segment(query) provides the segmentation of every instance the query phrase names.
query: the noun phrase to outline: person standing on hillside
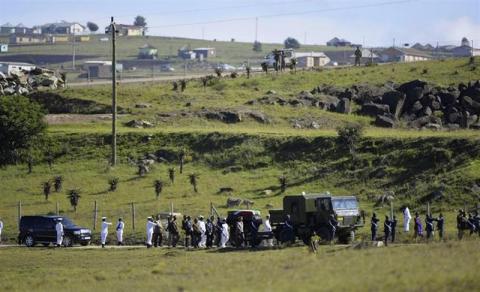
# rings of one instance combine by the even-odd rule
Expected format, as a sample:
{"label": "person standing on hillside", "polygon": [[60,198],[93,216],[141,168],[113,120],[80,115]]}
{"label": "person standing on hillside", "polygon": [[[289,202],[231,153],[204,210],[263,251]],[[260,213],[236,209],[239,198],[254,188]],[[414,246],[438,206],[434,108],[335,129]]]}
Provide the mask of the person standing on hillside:
{"label": "person standing on hillside", "polygon": [[207,219],[206,226],[206,247],[209,248],[213,247],[214,233],[214,229],[215,227],[213,221],[214,223],[214,218],[212,215],[212,217]]}
{"label": "person standing on hillside", "polygon": [[2,235],[2,231],[4,227],[4,224],[2,220],[1,219],[0,217],[0,244],[2,242],[1,235]]}
{"label": "person standing on hillside", "polygon": [[434,236],[434,220],[432,216],[428,214],[427,213],[425,222],[426,224],[426,237],[427,241],[431,238],[435,237]]}
{"label": "person standing on hillside", "polygon": [[338,222],[333,214],[331,214],[329,219],[329,223],[330,239],[330,243],[333,243],[335,239],[336,230],[338,226]]}
{"label": "person standing on hillside", "polygon": [[199,216],[199,220],[198,225],[200,233],[200,238],[199,247],[201,248],[205,248],[206,246],[206,225],[204,221],[204,217],[203,216]]}
{"label": "person standing on hillside", "polygon": [[184,216],[184,218],[182,222],[182,228],[184,231],[185,235],[184,244],[185,248],[189,248],[192,242],[192,232],[193,232],[191,219],[190,216]]}
{"label": "person standing on hillside", "polygon": [[244,234],[244,230],[243,217],[239,216],[237,219],[237,221],[235,227],[235,240],[236,246],[237,248],[241,248],[243,244],[245,239]]}
{"label": "person standing on hillside", "polygon": [[440,240],[443,240],[444,236],[444,225],[445,221],[442,213],[440,213],[438,218],[436,220],[437,224],[437,228]]}
{"label": "person standing on hillside", "polygon": [[64,231],[62,222],[62,218],[57,218],[56,221],[55,229],[56,231],[56,246],[59,247],[61,246],[63,241]]}
{"label": "person standing on hillside", "polygon": [[253,217],[250,223],[251,240],[250,244],[252,248],[255,248],[257,244],[257,237],[259,225],[258,227],[257,223]]}
{"label": "person standing on hillside", "polygon": [[355,59],[355,66],[360,66],[361,64],[362,53],[359,46],[357,46],[355,52],[354,51]]}
{"label": "person standing on hillside", "polygon": [[117,240],[117,245],[123,245],[123,237],[124,227],[124,223],[122,219],[123,218],[119,218],[117,224],[116,230]]}
{"label": "person standing on hillside", "polygon": [[192,227],[192,231],[193,229],[192,236],[192,243],[193,247],[198,248],[199,246],[201,236],[201,232],[199,228],[199,223],[198,218],[195,218]]}
{"label": "person standing on hillside", "polygon": [[176,220],[176,216],[174,215],[173,215],[170,221],[168,226],[168,230],[171,240],[171,245],[172,247],[176,247],[177,244],[179,239],[179,232]]}
{"label": "person standing on hillside", "polygon": [[390,222],[389,216],[385,216],[384,227],[384,242],[385,246],[388,246],[388,241],[392,231],[391,220]]}
{"label": "person standing on hillside", "polygon": [[468,215],[467,224],[468,228],[470,231],[470,236],[476,232],[476,227],[475,220],[472,214],[473,213],[469,213]]}
{"label": "person standing on hillside", "polygon": [[156,218],[155,225],[153,231],[153,236],[152,243],[154,247],[160,247],[162,246],[163,238],[162,231],[163,233],[163,227],[161,222],[160,215],[157,215]]}
{"label": "person standing on hillside", "polygon": [[[263,230],[265,232],[271,233],[272,231],[272,227],[270,221],[270,217],[271,216],[267,215],[263,224],[264,225]],[[265,239],[264,246],[271,247],[273,246],[273,238],[268,238],[270,239]]]}
{"label": "person standing on hillside", "polygon": [[403,210],[403,222],[404,232],[407,233],[409,232],[409,225],[412,218],[411,215],[409,208],[406,205]]}
{"label": "person standing on hillside", "polygon": [[107,219],[106,217],[102,217],[101,234],[101,242],[102,248],[104,248],[106,244],[106,240],[108,235],[108,226],[113,224],[111,222],[107,222],[106,219]]}
{"label": "person standing on hillside", "polygon": [[228,223],[227,225],[226,219],[224,219],[220,222],[222,222],[221,236],[220,241],[220,248],[225,248],[226,246],[227,241],[228,243],[230,233]]}
{"label": "person standing on hillside", "polygon": [[156,225],[156,224],[151,216],[150,215],[147,219],[146,228],[146,244],[147,248],[151,248],[152,246],[152,240],[153,236],[154,228]]}
{"label": "person standing on hillside", "polygon": [[463,237],[464,230],[466,229],[466,217],[464,212],[461,208],[458,212],[456,220],[457,220],[458,239],[461,240]]}
{"label": "person standing on hillside", "polygon": [[422,224],[421,219],[419,216],[418,212],[415,213],[414,224],[414,238],[416,239],[419,237],[423,237],[423,228]]}
{"label": "person standing on hillside", "polygon": [[376,236],[378,228],[379,219],[377,218],[376,213],[373,213],[371,220],[371,239],[372,241],[376,241]]}
{"label": "person standing on hillside", "polygon": [[391,242],[394,243],[395,241],[396,236],[396,232],[397,220],[395,215],[393,215],[393,219],[391,221]]}

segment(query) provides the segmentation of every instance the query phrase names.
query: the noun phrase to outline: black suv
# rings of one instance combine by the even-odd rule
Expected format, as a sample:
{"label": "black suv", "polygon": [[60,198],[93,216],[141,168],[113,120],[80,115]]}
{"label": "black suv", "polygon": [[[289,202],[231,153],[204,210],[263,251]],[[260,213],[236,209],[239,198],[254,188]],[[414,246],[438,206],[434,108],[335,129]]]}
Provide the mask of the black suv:
{"label": "black suv", "polygon": [[28,247],[31,247],[38,243],[48,246],[51,243],[56,243],[56,218],[62,218],[62,222],[64,230],[63,246],[71,246],[76,243],[80,243],[83,247],[89,244],[91,240],[91,230],[89,229],[80,227],[74,224],[69,218],[60,216],[22,216],[20,222],[20,232],[18,238],[19,244],[24,244]]}

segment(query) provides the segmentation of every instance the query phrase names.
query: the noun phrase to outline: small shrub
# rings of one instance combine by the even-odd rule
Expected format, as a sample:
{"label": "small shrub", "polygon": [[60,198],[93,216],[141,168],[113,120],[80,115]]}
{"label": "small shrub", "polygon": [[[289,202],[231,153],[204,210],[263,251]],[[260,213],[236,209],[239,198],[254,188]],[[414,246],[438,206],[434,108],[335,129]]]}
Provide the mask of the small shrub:
{"label": "small shrub", "polygon": [[109,187],[110,185],[109,191],[114,192],[117,190],[119,182],[119,178],[115,177],[113,178],[112,178],[108,181]]}

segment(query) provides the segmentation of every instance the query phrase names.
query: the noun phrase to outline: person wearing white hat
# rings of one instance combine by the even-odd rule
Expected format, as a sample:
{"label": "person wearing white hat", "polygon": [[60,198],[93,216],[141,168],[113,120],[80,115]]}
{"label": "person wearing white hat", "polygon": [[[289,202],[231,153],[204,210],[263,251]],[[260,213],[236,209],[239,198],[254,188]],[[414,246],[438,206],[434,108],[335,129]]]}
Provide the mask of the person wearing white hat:
{"label": "person wearing white hat", "polygon": [[116,229],[117,241],[117,245],[123,245],[123,239],[124,223],[121,217],[120,219],[119,217]]}
{"label": "person wearing white hat", "polygon": [[220,248],[225,248],[227,243],[229,239],[229,227],[225,219],[222,220],[221,229],[221,235],[220,244]]}
{"label": "person wearing white hat", "polygon": [[152,240],[153,236],[154,228],[157,224],[154,222],[152,217],[148,217],[147,219],[146,228],[146,237],[147,235],[146,244],[147,248],[151,248],[152,246]]}
{"label": "person wearing white hat", "polygon": [[102,217],[101,234],[101,240],[102,248],[104,248],[106,243],[106,241],[108,234],[108,226],[113,224],[111,222],[107,222],[106,219],[107,219],[106,217]]}
{"label": "person wearing white hat", "polygon": [[57,218],[56,221],[57,222],[55,226],[56,232],[56,238],[57,238],[56,242],[56,246],[59,247],[62,245],[64,232],[63,228],[62,219],[63,218]]}
{"label": "person wearing white hat", "polygon": [[206,226],[204,221],[204,217],[203,216],[199,216],[199,219],[198,224],[200,232],[201,232],[200,239],[199,247],[201,248],[205,248],[206,246]]}
{"label": "person wearing white hat", "polygon": [[404,230],[405,233],[409,232],[409,227],[411,219],[412,219],[411,214],[408,207],[406,205],[403,210],[403,214],[404,218],[403,222]]}

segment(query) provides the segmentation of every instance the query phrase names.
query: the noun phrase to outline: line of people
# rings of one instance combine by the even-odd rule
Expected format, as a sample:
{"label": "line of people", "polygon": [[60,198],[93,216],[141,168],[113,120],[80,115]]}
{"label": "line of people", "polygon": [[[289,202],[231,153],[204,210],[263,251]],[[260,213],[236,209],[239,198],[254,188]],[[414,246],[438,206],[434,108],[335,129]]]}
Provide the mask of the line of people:
{"label": "line of people", "polygon": [[[428,213],[425,217],[425,226],[423,223],[418,212],[416,212],[414,218],[414,239],[423,238],[425,237],[427,241],[434,239],[436,230],[438,231],[438,235],[440,240],[444,239],[445,218],[441,212],[437,218]],[[477,232],[480,236],[480,217],[477,210],[474,214],[470,213],[467,218],[466,211],[459,210],[457,217],[457,221],[458,239],[462,239],[464,234],[465,230],[469,230],[471,235]],[[386,215],[383,224],[383,229],[384,235],[383,240],[385,245],[387,246],[389,241],[395,243],[397,224],[397,220],[395,215],[390,219],[388,215]],[[371,220],[371,241],[377,241],[377,234],[379,229],[380,219],[378,219],[376,213],[373,213]],[[408,207],[403,208],[404,222],[404,232],[409,234],[411,217]]]}

